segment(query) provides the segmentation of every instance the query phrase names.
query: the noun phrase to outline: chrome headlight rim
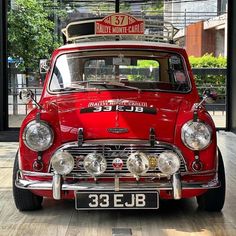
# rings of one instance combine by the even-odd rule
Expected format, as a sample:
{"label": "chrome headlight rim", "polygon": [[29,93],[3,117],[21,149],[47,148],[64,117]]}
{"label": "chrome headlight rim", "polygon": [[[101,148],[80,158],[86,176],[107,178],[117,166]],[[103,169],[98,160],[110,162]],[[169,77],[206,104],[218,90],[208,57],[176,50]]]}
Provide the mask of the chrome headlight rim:
{"label": "chrome headlight rim", "polygon": [[[31,150],[36,152],[40,152],[44,151],[48,149],[53,145],[54,137],[54,133],[51,127],[46,121],[41,120],[39,121],[33,120],[31,121],[25,126],[22,137],[24,144]],[[50,134],[51,139],[49,143],[43,148],[36,148],[38,149],[31,147],[33,146],[30,146],[26,137],[27,132],[31,126],[32,127],[33,125],[37,125],[39,124],[45,126],[48,130]]]}
{"label": "chrome headlight rim", "polygon": [[[206,123],[206,122],[202,120],[196,121],[191,120],[187,122],[182,126],[181,131],[181,139],[183,143],[183,144],[191,150],[196,151],[200,151],[204,150],[208,148],[212,142],[212,137],[213,131],[210,125]],[[202,148],[195,148],[191,146],[186,142],[185,135],[186,130],[191,126],[189,125],[193,123],[200,123],[206,127],[209,132],[210,138],[210,139],[207,145],[206,145]]]}

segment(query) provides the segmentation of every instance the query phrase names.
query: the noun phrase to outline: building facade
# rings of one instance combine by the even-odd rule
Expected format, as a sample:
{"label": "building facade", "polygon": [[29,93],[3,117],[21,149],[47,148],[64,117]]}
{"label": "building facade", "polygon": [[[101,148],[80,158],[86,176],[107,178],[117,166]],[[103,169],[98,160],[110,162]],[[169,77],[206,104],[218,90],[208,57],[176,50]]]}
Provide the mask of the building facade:
{"label": "building facade", "polygon": [[190,24],[217,16],[218,12],[218,4],[217,0],[213,0],[197,1],[192,0],[185,1],[187,0],[178,1],[174,0],[164,1],[164,20],[173,23],[176,28],[180,29],[185,27]]}

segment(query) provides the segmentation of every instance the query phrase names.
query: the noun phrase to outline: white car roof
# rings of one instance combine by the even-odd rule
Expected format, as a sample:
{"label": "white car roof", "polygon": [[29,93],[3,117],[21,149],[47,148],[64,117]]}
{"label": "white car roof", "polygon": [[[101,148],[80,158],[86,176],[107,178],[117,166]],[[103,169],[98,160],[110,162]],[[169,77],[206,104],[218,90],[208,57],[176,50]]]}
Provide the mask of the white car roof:
{"label": "white car roof", "polygon": [[148,47],[161,47],[177,49],[181,49],[183,48],[179,46],[174,44],[164,43],[157,42],[139,41],[99,41],[93,42],[89,41],[91,42],[83,42],[68,44],[65,45],[60,47],[59,49],[70,49],[80,47],[92,47],[97,46],[97,47],[106,45],[107,46],[130,46],[130,47],[134,46],[143,47],[141,46]]}

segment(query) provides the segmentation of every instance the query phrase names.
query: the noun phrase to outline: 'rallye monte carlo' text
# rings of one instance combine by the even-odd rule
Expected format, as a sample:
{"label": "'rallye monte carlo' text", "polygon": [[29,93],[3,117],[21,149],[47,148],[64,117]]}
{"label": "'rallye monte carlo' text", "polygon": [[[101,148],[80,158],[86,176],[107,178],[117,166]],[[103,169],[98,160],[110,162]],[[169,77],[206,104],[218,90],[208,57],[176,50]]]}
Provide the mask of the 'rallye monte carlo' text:
{"label": "'rallye monte carlo' text", "polygon": [[[204,103],[215,100],[215,92],[207,88],[200,99],[197,91],[186,51],[182,48],[173,44],[173,35],[165,42],[156,42],[156,36],[161,29],[158,25],[154,36],[146,33],[143,21],[125,14],[114,14],[103,19],[82,21],[69,23],[63,32],[67,44],[54,51],[50,63],[40,101],[36,102],[30,90],[21,90],[20,97],[26,101],[34,101],[35,107],[27,116],[23,122],[20,131],[19,149],[16,156],[13,173],[13,191],[16,207],[21,211],[41,209],[43,199],[52,198],[56,200],[63,199],[74,199],[77,210],[107,209],[158,209],[160,199],[179,199],[196,197],[199,208],[209,211],[221,211],[225,197],[225,175],[222,157],[217,145],[216,130],[211,117],[205,109]],[[80,30],[87,25],[94,26],[88,35],[83,36]],[[108,35],[100,34],[106,25],[109,29]],[[120,35],[114,34],[121,26]],[[164,39],[166,31],[161,31],[161,35]],[[129,32],[123,35],[122,31]],[[170,32],[175,32],[174,27]]]}

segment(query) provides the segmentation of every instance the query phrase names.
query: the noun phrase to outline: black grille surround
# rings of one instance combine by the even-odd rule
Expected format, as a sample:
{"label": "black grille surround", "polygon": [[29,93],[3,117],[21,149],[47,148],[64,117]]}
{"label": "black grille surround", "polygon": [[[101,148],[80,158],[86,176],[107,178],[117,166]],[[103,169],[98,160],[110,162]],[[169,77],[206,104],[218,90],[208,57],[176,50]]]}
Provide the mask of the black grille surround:
{"label": "black grille surround", "polygon": [[[163,143],[158,143],[152,148],[149,143],[147,144],[136,144],[130,143],[126,144],[108,143],[107,142],[103,144],[101,143],[98,144],[94,143],[85,143],[84,142],[82,146],[78,146],[78,142],[74,142],[63,145],[56,151],[66,151],[70,153],[74,158],[74,168],[71,173],[66,176],[69,177],[77,178],[86,177],[91,177],[83,167],[83,161],[86,155],[90,153],[97,153],[101,154],[106,158],[107,164],[107,169],[103,174],[97,177],[115,177],[115,175],[122,176],[132,176],[127,167],[126,162],[128,158],[131,153],[140,152],[144,153],[148,155],[153,155],[157,156],[166,151],[171,151],[176,153],[179,157],[181,163],[179,171],[182,173],[187,172],[187,169],[185,161],[181,153],[176,147],[169,144]],[[123,166],[122,170],[114,170],[112,163],[115,158],[119,158],[123,160]],[[150,176],[152,175],[154,176],[162,173],[159,171],[158,167],[155,169],[151,169],[147,171],[146,175]],[[50,164],[49,172],[54,172],[54,171]]]}

